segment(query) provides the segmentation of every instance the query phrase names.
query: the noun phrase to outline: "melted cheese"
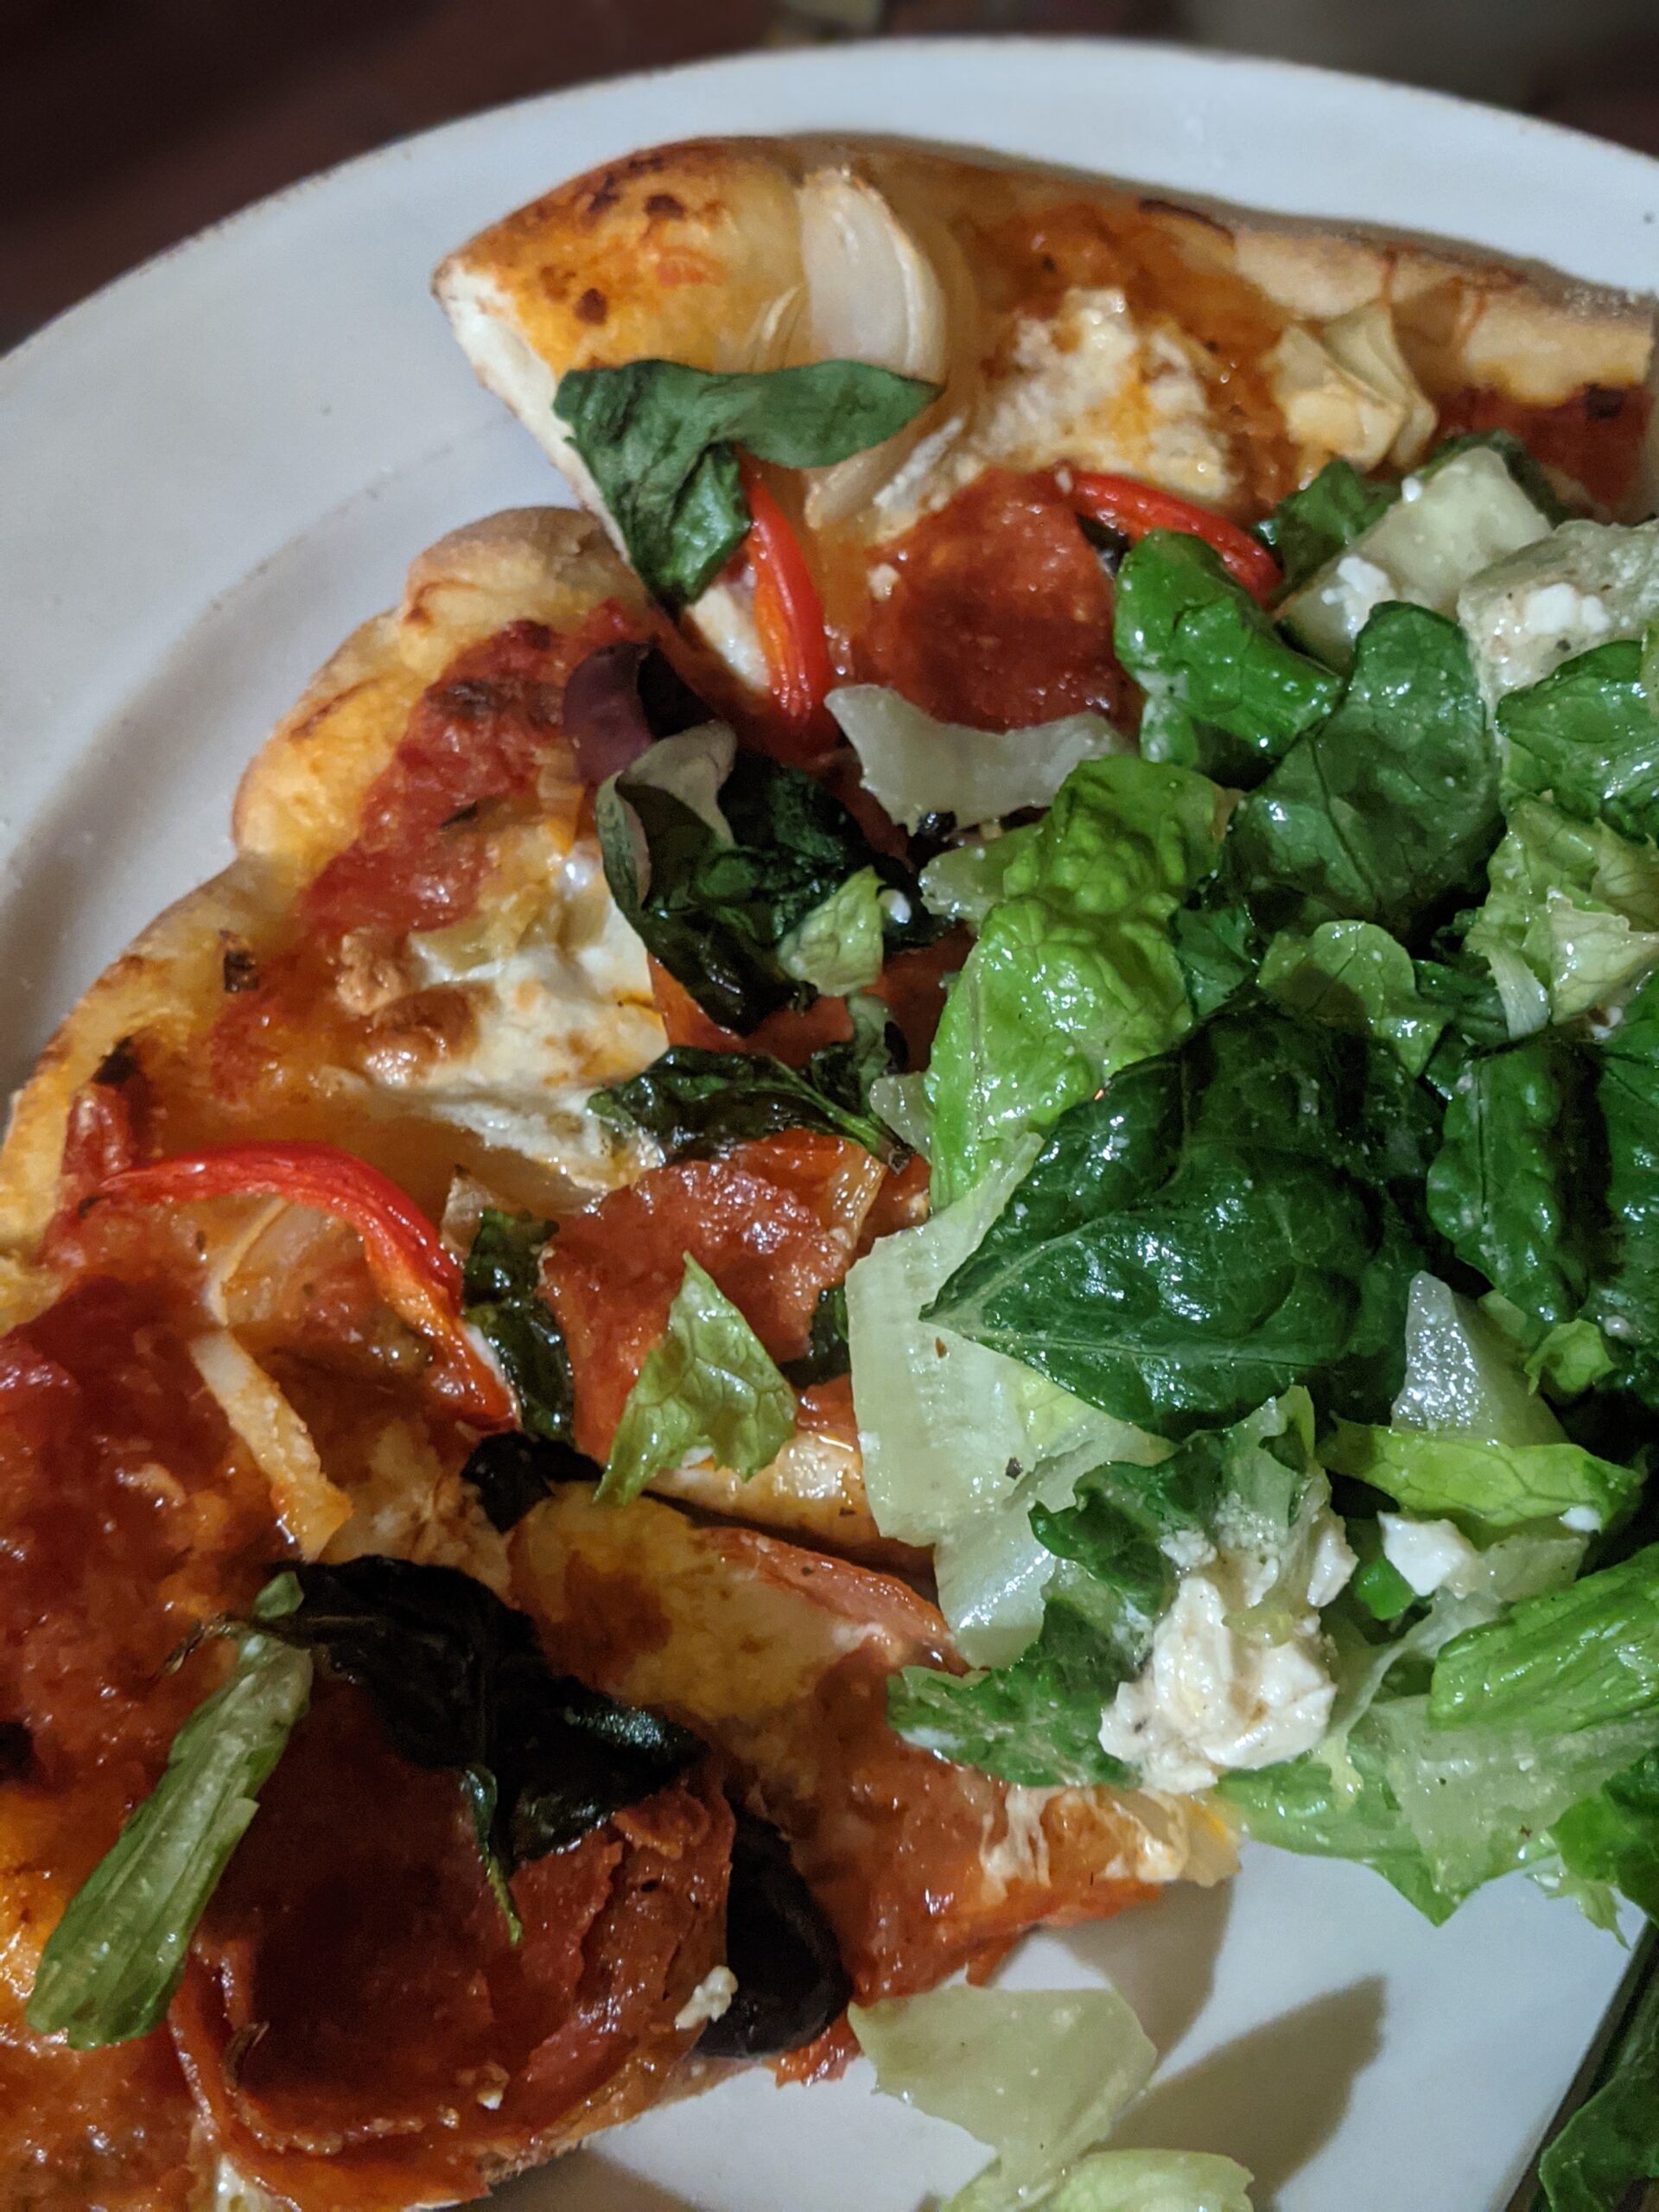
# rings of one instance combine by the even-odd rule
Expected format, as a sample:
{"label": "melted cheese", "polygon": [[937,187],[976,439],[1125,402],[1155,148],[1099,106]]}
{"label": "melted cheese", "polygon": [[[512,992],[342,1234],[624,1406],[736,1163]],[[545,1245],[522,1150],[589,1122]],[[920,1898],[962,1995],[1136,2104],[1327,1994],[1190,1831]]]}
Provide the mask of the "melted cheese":
{"label": "melted cheese", "polygon": [[[611,899],[594,840],[583,837],[552,868],[552,891],[516,940],[505,947],[458,941],[454,931],[410,938],[407,948],[422,984],[461,984],[466,990],[474,1015],[469,1040],[423,1065],[389,1071],[382,1079],[418,1099],[426,1110],[556,1172],[585,1190],[606,1190],[632,1180],[645,1163],[637,1148],[618,1141],[586,1109],[594,1089],[635,1075],[662,1052],[666,1039],[655,1008],[645,950]],[[493,893],[486,886],[480,906],[488,907]]]}

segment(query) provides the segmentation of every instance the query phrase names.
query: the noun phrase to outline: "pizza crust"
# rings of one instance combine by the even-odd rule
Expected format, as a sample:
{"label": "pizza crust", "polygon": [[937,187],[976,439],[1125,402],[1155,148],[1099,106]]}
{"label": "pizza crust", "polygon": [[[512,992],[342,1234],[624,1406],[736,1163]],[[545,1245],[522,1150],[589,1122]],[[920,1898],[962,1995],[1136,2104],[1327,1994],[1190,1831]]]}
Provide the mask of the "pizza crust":
{"label": "pizza crust", "polygon": [[[864,482],[861,534],[889,537],[1005,452],[1012,467],[1114,467],[1222,507],[1245,507],[1236,425],[1231,471],[1191,451],[1200,416],[1168,382],[1182,365],[1203,372],[1202,351],[1184,325],[1205,284],[1222,288],[1235,325],[1242,306],[1259,318],[1258,365],[1291,327],[1318,344],[1326,324],[1369,309],[1382,315],[1411,372],[1435,400],[1480,386],[1527,405],[1553,406],[1589,385],[1640,385],[1652,364],[1652,304],[1476,254],[1361,230],[1185,207],[1069,175],[957,158],[879,142],[805,138],[696,141],[647,150],[574,179],[480,235],[440,265],[434,287],[480,378],[514,410],[588,505],[603,510],[551,407],[558,378],[568,370],[662,356],[712,371],[763,370],[838,353],[928,376],[926,316],[894,320],[894,290],[927,264],[947,337],[942,397],[887,454],[880,483]],[[1000,239],[1005,228],[1083,207],[1156,276],[1108,337],[1129,359],[1078,389],[1086,361],[1076,329],[1052,321],[1054,302],[1021,294]],[[1389,448],[1372,409],[1316,409],[1319,437],[1300,436],[1281,404],[1276,423],[1258,407],[1243,448],[1285,443],[1290,480],[1304,480],[1335,453],[1370,467]],[[865,208],[842,211],[852,257],[833,283],[824,274],[820,197],[826,178],[860,188]],[[861,333],[847,308],[849,270],[866,275],[887,303]],[[1027,417],[1014,445],[986,442],[987,402]],[[1173,405],[1186,435],[1158,442],[1145,425]],[[887,251],[868,217],[874,199],[893,226]],[[1087,286],[1068,292],[1072,323],[1090,307]],[[1213,437],[1226,408],[1217,407],[1201,423]],[[1344,373],[1333,359],[1325,372],[1338,398]]]}
{"label": "pizza crust", "polygon": [[[461,651],[521,618],[568,628],[607,597],[642,608],[642,593],[589,519],[568,510],[540,508],[506,512],[453,532],[416,558],[399,607],[365,623],[329,660],[249,766],[237,794],[233,823],[238,856],[226,872],[169,907],[98,978],[57,1031],[15,1103],[0,1158],[0,1326],[14,1322],[52,1294],[52,1278],[37,1266],[37,1247],[59,1204],[60,1171],[67,1119],[75,1096],[116,1045],[143,1033],[181,1055],[203,1046],[225,1002],[224,956],[228,944],[279,936],[292,899],[355,834],[365,792],[396,750],[418,696]],[[418,1114],[421,1100],[411,1096],[397,1110]],[[654,1029],[640,1048],[661,1047]]]}

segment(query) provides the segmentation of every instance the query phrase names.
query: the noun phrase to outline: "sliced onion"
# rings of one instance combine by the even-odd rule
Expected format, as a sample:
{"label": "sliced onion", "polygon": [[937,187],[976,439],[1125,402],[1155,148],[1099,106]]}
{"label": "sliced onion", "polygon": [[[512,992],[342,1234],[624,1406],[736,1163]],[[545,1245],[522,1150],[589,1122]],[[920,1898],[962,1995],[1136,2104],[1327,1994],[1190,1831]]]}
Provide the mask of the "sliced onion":
{"label": "sliced onion", "polygon": [[1082,761],[1130,748],[1130,742],[1098,714],[1083,711],[1043,724],[1007,732],[990,732],[938,721],[892,689],[875,685],[852,685],[836,689],[827,696],[830,709],[858,753],[865,785],[894,820],[913,832],[929,815],[951,815],[959,829],[969,829],[1029,808],[1048,806],[1071,771]]}
{"label": "sliced onion", "polygon": [[228,1330],[216,1329],[192,1340],[189,1353],[203,1382],[268,1484],[280,1522],[306,1560],[316,1559],[329,1539],[351,1517],[351,1502],[325,1473],[309,1431],[278,1386]]}
{"label": "sliced onion", "polygon": [[573,745],[583,780],[595,785],[628,767],[657,739],[708,721],[709,709],[677,676],[664,656],[654,647],[626,641],[596,649],[575,666],[566,683],[561,709],[562,728]]}
{"label": "sliced onion", "polygon": [[1423,455],[1438,421],[1436,410],[1411,371],[1399,346],[1390,310],[1379,300],[1355,308],[1323,327],[1322,341],[1338,365],[1402,411],[1402,420],[1386,456],[1396,467],[1409,468]]}
{"label": "sliced onion", "polygon": [[[944,291],[931,262],[879,191],[848,169],[825,168],[810,173],[798,191],[802,255],[807,289],[812,350],[815,358],[857,359],[933,382],[943,382],[949,365],[949,323]],[[897,467],[918,437],[925,413],[892,440],[809,476],[805,517],[814,529],[840,520],[863,506]]]}

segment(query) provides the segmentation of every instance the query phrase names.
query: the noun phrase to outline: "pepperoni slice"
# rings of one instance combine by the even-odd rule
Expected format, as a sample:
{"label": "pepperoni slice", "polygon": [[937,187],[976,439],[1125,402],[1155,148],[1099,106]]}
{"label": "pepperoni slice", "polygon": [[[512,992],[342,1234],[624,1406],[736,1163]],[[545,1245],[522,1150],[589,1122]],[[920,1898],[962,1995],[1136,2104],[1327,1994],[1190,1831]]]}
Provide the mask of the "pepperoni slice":
{"label": "pepperoni slice", "polygon": [[392,1752],[371,1704],[355,1689],[326,1684],[262,1796],[261,1808],[209,1907],[170,2024],[197,2100],[234,2164],[274,2193],[319,2212],[380,2212],[482,2193],[492,2180],[652,2101],[662,2075],[696,2039],[673,2022],[696,1986],[722,1955],[732,1815],[709,1774],[667,1789],[569,1848],[526,1865],[512,1882],[524,1933],[516,1947],[487,1885],[455,1777],[412,1768]]}

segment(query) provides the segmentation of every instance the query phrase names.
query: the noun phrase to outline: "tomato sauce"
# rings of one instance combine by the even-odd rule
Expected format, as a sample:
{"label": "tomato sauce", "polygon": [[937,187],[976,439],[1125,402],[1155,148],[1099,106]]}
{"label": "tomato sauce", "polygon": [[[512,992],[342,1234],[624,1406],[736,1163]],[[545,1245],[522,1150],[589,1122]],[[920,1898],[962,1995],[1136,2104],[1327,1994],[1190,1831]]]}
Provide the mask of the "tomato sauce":
{"label": "tomato sauce", "polygon": [[882,1169],[861,1147],[829,1136],[785,1134],[738,1146],[720,1158],[663,1166],[562,1223],[543,1264],[543,1290],[568,1343],[575,1382],[576,1444],[601,1462],[644,1359],[663,1334],[688,1255],[696,1259],[742,1313],[774,1360],[802,1356],[819,1294],[844,1276]]}
{"label": "tomato sauce", "polygon": [[1442,403],[1438,434],[1444,438],[1476,430],[1506,429],[1518,435],[1535,459],[1566,474],[1600,503],[1616,508],[1629,493],[1635,477],[1652,408],[1652,396],[1644,386],[1611,388],[1592,385],[1555,406],[1525,405],[1493,389],[1467,389]]}
{"label": "tomato sauce", "polygon": [[639,625],[614,601],[605,601],[570,633],[556,633],[539,622],[520,620],[461,654],[418,701],[397,752],[366,793],[356,841],[327,863],[301,898],[302,917],[313,932],[329,939],[356,929],[380,929],[392,936],[442,926],[471,912],[488,861],[489,811],[526,794],[557,732],[563,683],[577,663],[597,647],[638,634]]}
{"label": "tomato sauce", "polygon": [[0,1710],[10,1726],[11,1758],[0,1769],[0,2202],[54,2208],[166,2212],[195,2201],[189,2100],[164,2031],[112,2050],[81,2055],[29,2037],[21,2015],[41,1946],[74,1890],[112,1842],[124,1818],[155,1783],[175,1731],[225,1667],[224,1646],[208,1645],[172,1673],[167,1662],[192,1630],[222,1611],[245,1607],[281,1545],[264,1483],[230,1459],[228,1428],[191,1365],[165,1296],[143,1284],[92,1278],[0,1343]]}
{"label": "tomato sauce", "polygon": [[1113,654],[1111,588],[1066,499],[1050,476],[985,469],[944,507],[880,550],[897,579],[886,599],[874,600],[849,649],[855,680],[888,684],[938,719],[986,728],[1015,728],[1092,708],[1116,720],[1133,719],[1136,691]]}

